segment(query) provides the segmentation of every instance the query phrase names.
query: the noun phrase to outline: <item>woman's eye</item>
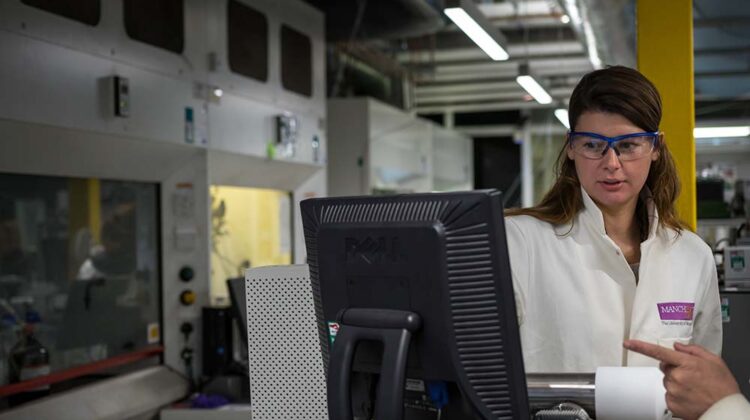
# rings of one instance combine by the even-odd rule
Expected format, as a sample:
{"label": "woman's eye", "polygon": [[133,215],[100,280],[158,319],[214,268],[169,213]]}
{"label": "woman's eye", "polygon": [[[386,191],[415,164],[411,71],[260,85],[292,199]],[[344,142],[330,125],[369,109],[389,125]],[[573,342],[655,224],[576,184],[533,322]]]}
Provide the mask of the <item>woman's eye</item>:
{"label": "woman's eye", "polygon": [[590,138],[582,138],[580,142],[583,148],[589,150],[598,150],[602,148],[603,146],[603,142],[596,139]]}
{"label": "woman's eye", "polygon": [[596,149],[598,147],[596,143],[594,142],[585,142],[583,145],[584,148],[592,149]]}

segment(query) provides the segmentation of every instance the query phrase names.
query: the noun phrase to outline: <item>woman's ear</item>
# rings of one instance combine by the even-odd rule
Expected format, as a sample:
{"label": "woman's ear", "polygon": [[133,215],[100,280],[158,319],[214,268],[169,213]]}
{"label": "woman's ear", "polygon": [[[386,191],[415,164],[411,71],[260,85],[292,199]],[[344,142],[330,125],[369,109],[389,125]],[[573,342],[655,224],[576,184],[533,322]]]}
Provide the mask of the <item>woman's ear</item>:
{"label": "woman's ear", "polygon": [[570,134],[566,135],[565,146],[566,154],[569,160],[575,160],[574,157],[575,155],[570,143]]}
{"label": "woman's ear", "polygon": [[652,155],[652,161],[657,161],[660,157],[660,152],[664,146],[664,134],[663,132],[659,132],[656,146],[653,154]]}

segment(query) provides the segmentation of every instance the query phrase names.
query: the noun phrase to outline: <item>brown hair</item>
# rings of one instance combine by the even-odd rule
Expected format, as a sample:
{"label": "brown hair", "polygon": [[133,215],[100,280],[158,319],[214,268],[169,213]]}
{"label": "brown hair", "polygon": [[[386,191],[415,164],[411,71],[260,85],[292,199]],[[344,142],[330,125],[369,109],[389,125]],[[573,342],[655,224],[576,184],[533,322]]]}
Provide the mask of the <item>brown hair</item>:
{"label": "brown hair", "polygon": [[[584,113],[590,111],[611,113],[621,115],[637,126],[647,131],[658,131],[662,113],[661,98],[655,86],[645,77],[637,71],[623,66],[613,66],[586,74],[574,89],[569,104],[569,125],[574,129],[579,118]],[[509,216],[518,215],[529,215],[552,224],[559,225],[569,223],[584,207],[580,184],[573,161],[568,158],[566,152],[568,145],[566,141],[558,156],[555,168],[557,175],[555,183],[537,206],[521,209],[510,209],[504,213]],[[661,137],[655,146],[660,155],[651,165],[645,185],[650,189],[656,209],[659,215],[659,226],[675,229],[678,233],[687,226],[677,218],[674,204],[680,189],[679,180],[673,158]],[[639,200],[636,209],[636,217],[643,238],[647,235],[649,223],[646,206]]]}

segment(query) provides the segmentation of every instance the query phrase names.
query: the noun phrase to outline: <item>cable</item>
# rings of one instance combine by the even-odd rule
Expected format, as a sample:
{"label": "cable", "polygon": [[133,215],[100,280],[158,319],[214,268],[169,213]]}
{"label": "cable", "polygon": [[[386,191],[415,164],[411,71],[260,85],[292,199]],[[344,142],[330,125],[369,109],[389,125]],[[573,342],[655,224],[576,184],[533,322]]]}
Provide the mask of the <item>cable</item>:
{"label": "cable", "polygon": [[183,322],[180,328],[180,331],[183,335],[185,339],[185,343],[180,355],[180,356],[184,363],[187,379],[188,377],[190,391],[192,394],[196,389],[196,383],[193,368],[193,349],[189,345],[189,339],[190,335],[193,331],[193,325],[189,322]]}

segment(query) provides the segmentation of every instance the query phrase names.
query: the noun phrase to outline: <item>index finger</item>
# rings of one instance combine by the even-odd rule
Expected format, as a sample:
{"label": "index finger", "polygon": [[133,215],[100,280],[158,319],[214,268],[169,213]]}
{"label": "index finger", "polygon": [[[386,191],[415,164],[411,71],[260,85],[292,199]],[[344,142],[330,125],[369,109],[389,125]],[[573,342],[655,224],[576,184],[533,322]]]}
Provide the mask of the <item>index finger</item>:
{"label": "index finger", "polygon": [[627,349],[644,355],[675,366],[681,365],[684,362],[686,355],[670,349],[657,345],[637,340],[627,340],[622,344]]}
{"label": "index finger", "polygon": [[679,352],[688,354],[705,359],[709,359],[718,358],[718,356],[703,347],[693,344],[687,345],[677,342],[675,344],[675,350]]}

